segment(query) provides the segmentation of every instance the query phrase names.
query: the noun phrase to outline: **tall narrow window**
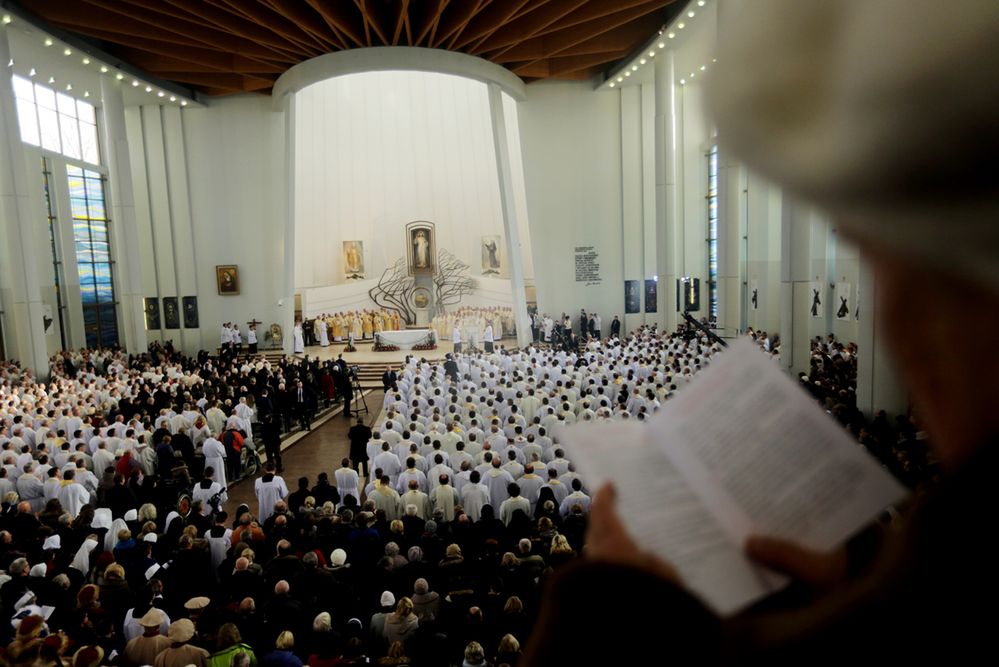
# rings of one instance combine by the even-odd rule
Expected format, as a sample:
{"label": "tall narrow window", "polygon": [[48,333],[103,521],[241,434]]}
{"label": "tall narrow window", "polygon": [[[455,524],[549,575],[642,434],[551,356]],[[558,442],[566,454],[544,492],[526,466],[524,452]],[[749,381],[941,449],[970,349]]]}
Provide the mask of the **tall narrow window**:
{"label": "tall narrow window", "polygon": [[717,145],[712,145],[708,155],[708,186],[707,193],[708,233],[707,241],[708,249],[708,278],[709,316],[712,321],[717,321],[718,311],[718,154]]}
{"label": "tall narrow window", "polygon": [[62,264],[58,252],[58,223],[53,202],[54,196],[52,190],[53,186],[51,161],[42,157],[43,188],[46,207],[47,223],[50,245],[57,305],[57,319],[59,324],[62,349],[67,349],[65,321],[65,305],[63,299],[63,289],[61,277],[62,271]]}
{"label": "tall narrow window", "polygon": [[71,158],[93,164],[100,164],[96,111],[93,105],[22,77],[14,75],[13,80],[21,138],[24,142]]}
{"label": "tall narrow window", "polygon": [[118,332],[110,246],[109,221],[106,214],[104,180],[100,173],[69,165],[67,165],[75,247],[78,267],[86,339],[88,347],[118,345]]}

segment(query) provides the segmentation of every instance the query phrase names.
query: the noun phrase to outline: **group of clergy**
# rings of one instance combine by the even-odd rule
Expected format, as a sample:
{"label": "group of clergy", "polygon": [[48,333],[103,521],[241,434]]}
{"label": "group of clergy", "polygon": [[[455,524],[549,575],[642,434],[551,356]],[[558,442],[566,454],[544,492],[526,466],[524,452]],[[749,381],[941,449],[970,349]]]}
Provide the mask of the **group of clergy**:
{"label": "group of clergy", "polygon": [[431,327],[437,334],[439,340],[443,339],[452,340],[455,329],[459,330],[460,340],[468,342],[485,340],[486,328],[491,326],[494,340],[499,341],[505,336],[511,336],[515,335],[514,315],[512,309],[507,307],[464,307],[455,311],[435,316],[431,322]]}
{"label": "group of clergy", "polygon": [[354,340],[373,339],[374,334],[384,331],[400,330],[402,326],[401,317],[397,311],[375,310],[352,311],[331,314],[323,313],[313,320],[315,341],[321,346],[326,347],[332,342],[339,342],[347,340],[352,336]]}

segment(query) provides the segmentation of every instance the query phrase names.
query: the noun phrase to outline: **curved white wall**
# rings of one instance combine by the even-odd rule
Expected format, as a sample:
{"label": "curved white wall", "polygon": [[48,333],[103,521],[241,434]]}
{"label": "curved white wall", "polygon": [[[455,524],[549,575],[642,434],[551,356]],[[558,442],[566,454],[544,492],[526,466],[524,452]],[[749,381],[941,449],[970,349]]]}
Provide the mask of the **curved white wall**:
{"label": "curved white wall", "polygon": [[[486,84],[446,74],[390,71],[346,75],[316,83],[295,93],[295,282],[297,290],[343,283],[342,240],[364,241],[366,278],[375,278],[405,252],[405,224],[414,220],[430,220],[437,225],[437,247],[447,249],[471,266],[470,275],[481,276],[481,236],[504,234]],[[503,278],[508,275],[505,257]]]}

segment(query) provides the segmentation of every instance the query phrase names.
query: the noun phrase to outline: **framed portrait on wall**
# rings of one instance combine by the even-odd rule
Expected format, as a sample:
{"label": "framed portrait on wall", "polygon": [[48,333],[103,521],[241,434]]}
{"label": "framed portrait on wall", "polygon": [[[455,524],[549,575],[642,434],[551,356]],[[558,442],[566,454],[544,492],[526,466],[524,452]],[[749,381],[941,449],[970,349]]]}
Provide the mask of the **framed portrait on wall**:
{"label": "framed portrait on wall", "polygon": [[217,265],[216,267],[218,294],[223,295],[238,295],[240,292],[239,286],[238,265]]}
{"label": "framed portrait on wall", "polygon": [[365,278],[363,241],[357,240],[351,241],[343,241],[343,256],[344,274],[345,280],[359,280]]}
{"label": "framed portrait on wall", "polygon": [[411,275],[424,274],[433,274],[436,254],[434,224],[427,221],[415,221],[406,224],[406,236],[409,271]]}
{"label": "framed portrait on wall", "polygon": [[497,235],[482,236],[481,249],[481,268],[483,276],[499,276],[501,272],[502,257],[501,256],[501,237]]}
{"label": "framed portrait on wall", "polygon": [[166,329],[180,329],[180,315],[178,303],[178,297],[163,297],[163,318]]}
{"label": "framed portrait on wall", "polygon": [[657,313],[657,297],[658,281],[655,279],[645,279],[645,313]]}
{"label": "framed portrait on wall", "polygon": [[159,301],[157,297],[146,297],[144,300],[145,326],[146,330],[156,330],[161,328]]}
{"label": "framed portrait on wall", "polygon": [[199,319],[197,301],[197,296],[186,296],[182,298],[183,314],[184,328],[199,328]]}
{"label": "framed portrait on wall", "polygon": [[625,314],[634,314],[640,312],[640,301],[639,280],[625,280]]}

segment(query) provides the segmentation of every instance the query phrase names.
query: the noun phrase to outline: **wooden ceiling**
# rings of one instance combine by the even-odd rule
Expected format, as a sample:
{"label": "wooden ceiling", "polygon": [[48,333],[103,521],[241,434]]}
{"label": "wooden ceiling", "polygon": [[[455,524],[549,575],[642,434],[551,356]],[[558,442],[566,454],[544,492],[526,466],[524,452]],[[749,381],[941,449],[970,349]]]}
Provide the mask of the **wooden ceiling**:
{"label": "wooden ceiling", "polygon": [[115,56],[159,78],[180,83],[212,96],[253,91],[268,92],[277,78],[290,67],[317,56],[346,49],[386,45],[415,46],[453,50],[488,59],[507,68],[528,82],[541,79],[588,79],[640,48],[683,4],[680,0],[19,0],[21,6],[52,25],[83,37]]}

